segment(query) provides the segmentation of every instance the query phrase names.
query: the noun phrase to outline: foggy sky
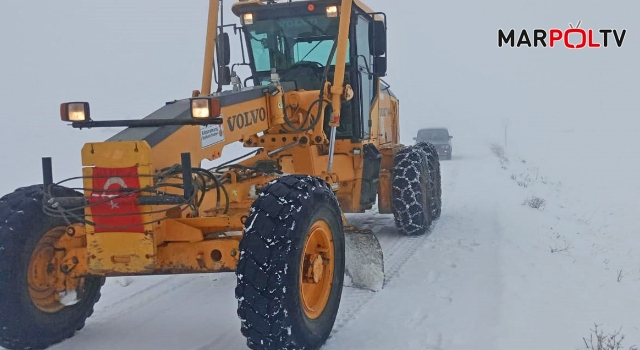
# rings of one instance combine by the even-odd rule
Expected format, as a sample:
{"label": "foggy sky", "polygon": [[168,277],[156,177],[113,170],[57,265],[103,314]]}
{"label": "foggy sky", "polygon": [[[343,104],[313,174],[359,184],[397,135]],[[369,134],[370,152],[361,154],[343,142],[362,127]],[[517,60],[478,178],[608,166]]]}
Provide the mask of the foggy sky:
{"label": "foggy sky", "polygon": [[[418,127],[437,125],[450,127],[457,139],[480,133],[492,137],[501,135],[501,121],[508,117],[514,130],[536,133],[546,129],[591,128],[611,124],[626,132],[638,132],[638,50],[640,1],[553,0],[535,1],[392,1],[372,0],[367,2],[374,10],[386,12],[389,19],[389,76],[385,78],[401,101],[402,137],[408,143]],[[61,1],[4,2],[0,8],[0,38],[2,45],[0,72],[1,157],[4,169],[0,192],[5,193],[18,186],[41,181],[40,156],[53,156],[56,178],[79,174],[80,149],[84,142],[105,140],[114,131],[74,130],[59,120],[59,102],[76,100],[90,101],[94,119],[141,118],[173,99],[189,97],[192,90],[200,88],[208,0],[129,0]],[[623,47],[575,50],[557,48],[497,48],[497,29],[564,29],[580,20],[582,28],[627,30]],[[231,1],[225,3],[225,21],[236,20],[230,12]]]}

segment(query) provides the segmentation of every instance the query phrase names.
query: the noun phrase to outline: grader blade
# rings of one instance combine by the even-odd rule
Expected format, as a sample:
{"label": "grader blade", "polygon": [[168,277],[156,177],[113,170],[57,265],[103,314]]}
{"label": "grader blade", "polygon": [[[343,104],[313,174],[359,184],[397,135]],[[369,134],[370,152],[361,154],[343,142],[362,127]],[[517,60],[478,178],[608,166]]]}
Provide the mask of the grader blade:
{"label": "grader blade", "polygon": [[374,291],[378,291],[382,289],[384,284],[384,265],[382,248],[374,233],[370,230],[366,230],[347,226],[345,229],[345,286],[352,287]]}

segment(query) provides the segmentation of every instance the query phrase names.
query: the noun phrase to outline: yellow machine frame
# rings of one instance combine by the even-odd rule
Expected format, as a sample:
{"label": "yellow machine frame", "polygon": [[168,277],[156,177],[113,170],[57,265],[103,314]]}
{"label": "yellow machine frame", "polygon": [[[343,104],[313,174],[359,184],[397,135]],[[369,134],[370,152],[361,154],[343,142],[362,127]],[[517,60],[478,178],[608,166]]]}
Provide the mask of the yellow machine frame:
{"label": "yellow machine frame", "polygon": [[[238,164],[248,166],[262,160],[275,160],[286,174],[307,174],[320,177],[332,185],[344,213],[363,212],[360,202],[364,158],[363,146],[373,143],[382,155],[378,195],[378,208],[381,213],[391,213],[390,175],[394,151],[399,146],[398,119],[399,102],[396,98],[383,90],[378,83],[378,93],[371,109],[371,138],[355,144],[350,140],[336,140],[332,157],[330,153],[328,136],[324,134],[322,121],[308,132],[282,134],[277,132],[284,123],[282,108],[286,108],[293,122],[300,121],[317,97],[317,91],[280,91],[276,94],[266,94],[254,99],[221,107],[222,127],[225,141],[206,147],[201,147],[199,127],[182,126],[153,146],[144,140],[124,140],[88,143],[82,148],[82,160],[85,188],[91,188],[91,178],[94,167],[109,168],[137,167],[140,176],[151,176],[160,169],[174,166],[186,149],[194,165],[206,160],[217,160],[222,154],[223,148],[230,143],[241,142],[247,147],[260,147],[264,150]],[[258,190],[277,175],[264,175],[240,180],[231,172],[230,181],[219,195],[230,203],[226,213],[220,213],[214,189],[207,195],[196,213],[184,211],[178,217],[164,206],[141,206],[140,211],[156,213],[143,215],[144,232],[96,232],[92,225],[75,224],[67,229],[74,234],[57,243],[68,252],[63,259],[69,266],[71,278],[89,274],[107,276],[215,272],[234,271],[239,255],[238,246],[242,236],[243,222]],[[353,94],[351,87],[343,84],[350,22],[350,16],[340,16],[335,81],[325,86],[325,94],[331,102],[334,111],[339,111],[342,101],[350,99]],[[205,97],[211,95],[211,89],[218,24],[219,0],[210,0],[203,73],[201,90],[193,93],[193,97]],[[340,13],[349,14],[354,5],[369,13],[373,12],[358,0],[343,0],[340,4]],[[243,128],[224,128],[231,119],[243,117],[248,121]],[[246,5],[260,3],[259,0],[235,2],[234,10]],[[141,186],[152,185],[152,177],[141,177]],[[329,125],[338,126],[341,117],[336,113]],[[92,215],[91,209],[87,208],[85,214],[89,219]],[[287,102],[285,107],[282,102],[283,94]],[[331,157],[332,167],[328,172]]]}

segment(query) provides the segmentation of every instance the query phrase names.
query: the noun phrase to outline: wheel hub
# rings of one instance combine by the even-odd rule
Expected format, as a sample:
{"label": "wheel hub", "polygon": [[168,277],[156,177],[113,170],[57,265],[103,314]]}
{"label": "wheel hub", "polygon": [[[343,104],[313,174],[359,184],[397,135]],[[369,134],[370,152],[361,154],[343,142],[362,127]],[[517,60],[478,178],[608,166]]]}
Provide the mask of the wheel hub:
{"label": "wheel hub", "polygon": [[305,274],[305,283],[312,283],[316,284],[320,282],[324,269],[323,265],[324,263],[323,257],[319,254],[307,254],[305,258],[305,265],[304,269],[306,273]]}
{"label": "wheel hub", "polygon": [[300,269],[300,293],[302,305],[305,313],[309,318],[314,319],[320,317],[324,310],[328,302],[330,296],[333,283],[333,276],[335,267],[334,256],[334,246],[332,232],[329,226],[325,221],[319,220],[312,225],[309,231],[304,247]]}
{"label": "wheel hub", "polygon": [[54,313],[62,309],[66,306],[74,304],[77,300],[76,288],[78,287],[79,280],[74,278],[67,278],[61,263],[64,253],[64,249],[57,249],[56,244],[65,233],[66,227],[57,227],[47,232],[40,240],[37,244],[31,256],[27,277],[28,289],[29,294],[35,306],[43,312]]}

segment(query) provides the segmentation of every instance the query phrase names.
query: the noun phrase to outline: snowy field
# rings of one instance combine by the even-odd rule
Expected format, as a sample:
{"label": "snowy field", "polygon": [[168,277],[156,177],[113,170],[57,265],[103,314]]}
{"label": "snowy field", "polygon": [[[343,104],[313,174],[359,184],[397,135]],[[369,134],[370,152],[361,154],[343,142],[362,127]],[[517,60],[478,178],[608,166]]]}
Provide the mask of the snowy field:
{"label": "snowy field", "polygon": [[[415,238],[399,237],[391,215],[365,214],[347,215],[352,224],[374,230],[384,248],[387,276],[385,288],[376,294],[346,287],[334,332],[322,350],[497,350],[584,349],[595,325],[606,334],[618,332],[625,337],[619,349],[640,345],[640,215],[640,197],[638,68],[637,64],[640,3],[636,1],[543,1],[533,4],[501,0],[489,3],[472,1],[390,6],[388,1],[373,0],[366,3],[390,16],[389,84],[400,99],[402,141],[409,144],[418,127],[449,126],[453,138],[453,160],[442,162],[443,212],[428,236]],[[41,181],[40,156],[53,156],[55,179],[79,175],[82,143],[107,139],[115,130],[73,130],[59,121],[57,108],[62,101],[89,100],[96,119],[141,118],[171,99],[188,97],[199,86],[207,1],[144,0],[86,2],[67,0],[42,3],[36,12],[30,2],[15,2],[0,9],[0,39],[4,45],[0,61],[0,157],[3,167],[0,193]],[[93,316],[75,337],[50,349],[54,350],[183,350],[246,349],[234,298],[234,274],[109,279]],[[625,47],[599,50],[497,49],[497,28],[559,28],[579,20],[588,28],[627,28]],[[243,153],[241,147],[230,147],[225,158]],[[231,18],[230,5],[225,2],[227,20]]]}

